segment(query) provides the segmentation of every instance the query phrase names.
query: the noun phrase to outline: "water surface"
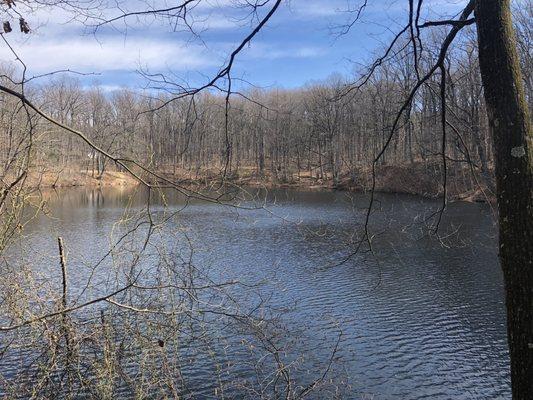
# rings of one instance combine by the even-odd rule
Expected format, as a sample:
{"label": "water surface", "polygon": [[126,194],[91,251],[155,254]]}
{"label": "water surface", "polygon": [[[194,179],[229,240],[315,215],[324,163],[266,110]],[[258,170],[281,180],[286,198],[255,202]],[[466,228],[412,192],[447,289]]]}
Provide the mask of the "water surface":
{"label": "water surface", "polygon": [[[373,253],[367,251],[348,258],[354,247],[354,233],[361,232],[367,196],[357,194],[276,190],[268,193],[267,210],[243,210],[202,202],[192,202],[184,208],[184,199],[172,193],[167,194],[165,207],[160,199],[153,200],[152,211],[163,213],[181,210],[171,222],[186,233],[194,250],[193,257],[195,264],[208,266],[213,275],[222,280],[239,279],[248,282],[266,281],[261,290],[269,296],[271,306],[284,311],[283,318],[290,330],[303,336],[302,347],[319,359],[308,366],[310,370],[323,368],[337,339],[341,335],[335,369],[343,378],[349,398],[384,399],[485,399],[510,398],[502,277],[497,259],[496,234],[492,212],[486,204],[451,203],[439,228],[443,237],[440,241],[426,235],[424,219],[439,207],[438,202],[410,196],[380,195],[376,211],[372,217]],[[27,239],[31,244],[31,255],[50,254],[50,263],[43,257],[43,268],[50,264],[50,277],[58,274],[53,259],[57,236],[62,236],[68,248],[71,285],[79,292],[76,282],[85,282],[84,267],[99,259],[109,247],[110,232],[128,204],[133,210],[144,207],[145,196],[139,195],[132,203],[128,191],[72,189],[52,195],[50,209],[52,217],[41,217],[30,226]],[[201,382],[207,380],[201,368],[195,373]]]}

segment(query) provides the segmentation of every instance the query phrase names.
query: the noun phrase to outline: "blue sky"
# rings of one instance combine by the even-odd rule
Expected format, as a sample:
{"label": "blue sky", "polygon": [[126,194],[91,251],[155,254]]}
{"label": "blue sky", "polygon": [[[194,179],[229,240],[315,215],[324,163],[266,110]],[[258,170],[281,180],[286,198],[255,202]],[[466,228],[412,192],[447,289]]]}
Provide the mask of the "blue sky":
{"label": "blue sky", "polygon": [[[251,29],[250,20],[246,18],[250,10],[237,7],[239,0],[198,0],[198,6],[190,12],[194,26],[201,38],[192,37],[188,32],[174,31],[168,20],[147,18],[127,20],[127,25],[120,21],[111,26],[103,27],[96,32],[78,21],[72,21],[72,13],[58,9],[42,9],[28,14],[26,18],[34,30],[28,36],[14,31],[7,37],[29,68],[29,76],[61,69],[70,69],[99,75],[80,77],[85,86],[96,82],[109,90],[119,87],[139,88],[146,84],[145,80],[135,71],[141,69],[154,73],[162,73],[196,84],[203,82],[225,62],[229,53]],[[292,88],[339,73],[345,75],[352,73],[359,65],[369,61],[374,51],[385,43],[406,19],[407,0],[370,0],[359,22],[345,36],[336,34],[337,28],[354,16],[346,10],[355,9],[362,0],[291,0],[284,3],[265,28],[237,59],[233,76],[240,77],[258,86]],[[458,0],[426,0],[423,19],[434,19],[440,16],[452,16],[459,12],[466,1]],[[132,11],[146,8],[146,3],[139,0],[122,1],[120,6]],[[174,5],[181,0],[150,0],[149,4],[159,7]],[[0,59],[13,61],[13,57],[3,45],[0,49]],[[109,17],[118,14],[111,6],[104,14]]]}

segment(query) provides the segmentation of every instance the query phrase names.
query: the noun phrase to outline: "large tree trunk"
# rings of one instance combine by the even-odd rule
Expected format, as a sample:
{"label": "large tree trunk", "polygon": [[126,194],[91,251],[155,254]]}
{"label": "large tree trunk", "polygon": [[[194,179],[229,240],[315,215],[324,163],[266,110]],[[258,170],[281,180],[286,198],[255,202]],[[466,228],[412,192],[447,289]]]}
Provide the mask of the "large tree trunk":
{"label": "large tree trunk", "polygon": [[479,52],[480,66],[491,132],[494,145],[500,232],[500,257],[505,282],[509,347],[511,360],[511,374],[513,399],[533,400],[533,137],[528,107],[526,103],[511,17],[509,0],[478,0],[475,11],[478,29]]}

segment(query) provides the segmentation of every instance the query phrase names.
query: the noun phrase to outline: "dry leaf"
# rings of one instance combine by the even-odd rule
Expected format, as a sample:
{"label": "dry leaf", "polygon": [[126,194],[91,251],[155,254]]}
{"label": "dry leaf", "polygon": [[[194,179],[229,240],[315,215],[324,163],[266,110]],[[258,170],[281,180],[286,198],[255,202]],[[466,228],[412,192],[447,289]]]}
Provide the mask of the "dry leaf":
{"label": "dry leaf", "polygon": [[9,21],[4,21],[3,24],[3,29],[5,33],[8,33],[12,31],[12,29]]}
{"label": "dry leaf", "polygon": [[29,25],[27,23],[24,19],[25,18],[20,18],[19,23],[20,21],[20,29],[22,33],[28,34],[30,31]]}

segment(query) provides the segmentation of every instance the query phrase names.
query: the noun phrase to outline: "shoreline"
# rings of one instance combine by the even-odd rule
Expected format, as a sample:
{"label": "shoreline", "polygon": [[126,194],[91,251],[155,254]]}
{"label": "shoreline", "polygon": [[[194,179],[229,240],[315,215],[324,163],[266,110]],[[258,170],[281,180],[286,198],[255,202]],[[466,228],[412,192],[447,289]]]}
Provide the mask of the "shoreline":
{"label": "shoreline", "polygon": [[[281,180],[268,176],[260,178],[249,171],[244,170],[242,174],[226,176],[226,182],[231,185],[270,189],[283,188],[297,190],[320,191],[345,191],[357,193],[365,193],[371,190],[371,178],[368,173],[362,173],[355,177],[344,176],[334,183],[332,179],[318,179],[307,174],[302,174]],[[379,168],[376,175],[376,191],[382,193],[416,195],[425,198],[436,199],[442,197],[442,182],[433,174],[421,173],[420,169],[412,166],[384,166]],[[31,173],[28,179],[28,186],[49,189],[83,187],[90,188],[113,187],[129,187],[139,185],[139,181],[127,173],[115,171],[107,171],[99,178],[93,176],[85,171],[64,170],[55,172]],[[495,201],[494,195],[485,187],[474,189],[467,187],[464,182],[452,176],[448,183],[448,200],[453,202],[458,201],[484,203],[491,203]],[[204,189],[221,182],[220,172],[216,171],[206,171],[201,174],[193,174],[189,171],[181,171],[175,174],[162,172],[158,173],[164,178],[175,181],[184,188]],[[156,186],[160,182],[150,181]]]}

